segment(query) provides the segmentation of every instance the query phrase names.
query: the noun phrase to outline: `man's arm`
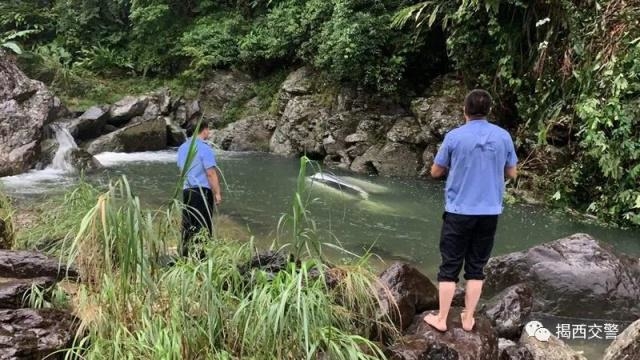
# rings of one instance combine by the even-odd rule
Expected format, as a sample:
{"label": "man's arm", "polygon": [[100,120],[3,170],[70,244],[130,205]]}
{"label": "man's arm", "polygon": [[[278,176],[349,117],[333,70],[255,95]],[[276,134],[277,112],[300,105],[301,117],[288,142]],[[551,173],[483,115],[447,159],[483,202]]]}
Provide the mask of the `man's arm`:
{"label": "man's arm", "polygon": [[206,170],[207,178],[210,186],[213,191],[214,195],[214,200],[216,205],[220,204],[222,200],[218,174],[217,173],[216,167],[211,167]]}
{"label": "man's arm", "polygon": [[508,166],[506,167],[505,168],[505,174],[507,178],[511,179],[515,179],[517,176],[517,167],[515,166]]}
{"label": "man's arm", "polygon": [[435,163],[434,163],[431,168],[430,172],[432,177],[434,178],[438,178],[443,177],[446,173],[448,169]]}

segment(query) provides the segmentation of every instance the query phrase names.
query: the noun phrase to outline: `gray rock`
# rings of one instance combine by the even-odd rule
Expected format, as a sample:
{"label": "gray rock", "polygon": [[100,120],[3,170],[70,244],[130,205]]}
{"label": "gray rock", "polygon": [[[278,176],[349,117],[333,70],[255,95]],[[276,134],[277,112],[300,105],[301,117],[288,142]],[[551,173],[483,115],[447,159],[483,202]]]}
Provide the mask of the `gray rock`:
{"label": "gray rock", "polygon": [[367,142],[369,139],[367,134],[365,133],[360,132],[356,132],[345,137],[345,142],[353,144],[351,143]]}
{"label": "gray rock", "polygon": [[273,124],[276,119],[268,115],[258,115],[247,117],[235,122],[220,130],[212,131],[212,141],[224,150],[237,151],[269,151],[269,145],[271,137],[273,133]]}
{"label": "gray rock", "polygon": [[529,250],[492,258],[486,267],[487,278],[485,282],[486,292],[497,292],[515,284],[526,283],[532,288],[534,296],[533,311],[556,315],[586,318],[605,318],[617,320],[634,320],[640,317],[640,267],[637,260],[615,252],[610,246],[599,242],[587,234],[576,234],[565,238],[533,247]]}
{"label": "gray rock", "polygon": [[395,262],[379,276],[379,281],[381,288],[379,291],[379,297],[381,300],[381,316],[390,318],[396,326],[401,329],[405,329],[409,327],[414,319],[415,315],[426,310],[434,309],[438,307],[438,290],[431,280],[416,269],[408,264]]}
{"label": "gray rock", "polygon": [[64,355],[58,351],[69,348],[72,343],[80,322],[77,318],[66,312],[54,309],[18,309],[14,310],[0,310],[0,352],[2,359],[33,359],[56,358]]}
{"label": "gray rock", "polygon": [[527,348],[516,343],[510,340],[500,338],[498,346],[499,348],[499,356],[498,360],[534,360],[533,356]]}
{"label": "gray rock", "polygon": [[189,124],[189,119],[187,111],[187,107],[184,99],[179,99],[174,105],[174,111],[173,116],[174,122],[181,126],[186,128]]}
{"label": "gray rock", "polygon": [[69,163],[71,163],[74,169],[77,171],[85,173],[95,171],[101,169],[102,167],[101,163],[92,155],[84,149],[77,148],[72,150],[65,156],[68,156]]}
{"label": "gray rock", "polygon": [[498,339],[488,319],[482,315],[477,316],[473,331],[468,332],[462,329],[460,317],[461,309],[454,306],[451,310],[447,323],[448,331],[440,332],[428,325],[423,320],[426,312],[416,316],[413,323],[399,341],[388,349],[387,358],[394,360],[419,360],[423,359],[462,360],[494,360],[498,358]]}
{"label": "gray rock", "polygon": [[[420,124],[423,129],[442,139],[447,132],[463,124],[464,124],[463,104],[466,90],[461,82],[454,81],[449,81],[436,90],[435,85],[428,97],[417,98],[412,101],[410,107],[413,114]],[[441,81],[434,81],[434,85],[438,83]]]}
{"label": "gray rock", "polygon": [[198,118],[202,115],[202,111],[199,100],[198,101],[197,99],[190,102],[187,109],[187,116],[190,122],[191,121],[198,120]]}
{"label": "gray rock", "polygon": [[281,90],[292,96],[307,95],[311,93],[312,88],[313,84],[312,80],[313,72],[307,67],[302,67],[289,74],[288,76],[281,86]]}
{"label": "gray rock", "polygon": [[86,140],[93,139],[101,135],[104,127],[109,116],[109,110],[99,106],[93,106],[87,110],[79,117],[68,122],[64,123],[72,136],[78,140]]}
{"label": "gray rock", "polygon": [[525,284],[519,284],[510,287],[504,290],[489,301],[484,308],[484,312],[491,321],[495,328],[499,337],[515,340],[519,339],[525,324],[531,313],[533,300],[532,290]]}
{"label": "gray rock", "polygon": [[546,342],[540,341],[534,337],[529,337],[527,333],[523,331],[520,341],[519,340],[520,345],[528,350],[534,360],[588,360],[583,355],[577,352],[560,340],[551,334],[550,338]]}
{"label": "gray rock", "polygon": [[109,112],[109,118],[106,123],[116,126],[121,126],[125,124],[134,117],[140,116],[144,113],[149,101],[149,96],[136,97],[128,96],[113,104]]}
{"label": "gray rock", "polygon": [[53,286],[56,282],[56,278],[44,277],[28,279],[18,279],[6,281],[0,280],[0,309],[15,309],[27,307],[28,296],[34,287],[42,290],[46,290]]}
{"label": "gray rock", "polygon": [[640,318],[630,325],[621,333],[615,339],[605,351],[604,360],[633,360],[640,359]]}
{"label": "gray rock", "polygon": [[167,141],[169,146],[179,146],[186,141],[187,138],[186,131],[179,126],[178,124],[174,123],[170,117],[164,117],[165,123],[167,127],[167,134],[168,138]]}
{"label": "gray rock", "polygon": [[328,121],[329,115],[327,110],[316,102],[312,96],[296,97],[289,101],[270,141],[270,148],[271,152],[282,155],[299,155],[304,154],[316,158],[323,158],[326,154],[323,145],[324,134],[328,129]]}
{"label": "gray rock", "polygon": [[208,115],[221,115],[226,105],[239,96],[247,91],[251,85],[251,78],[247,75],[236,71],[228,70],[221,70],[215,72],[205,83],[202,87],[199,96],[203,112]]}
{"label": "gray rock", "polygon": [[0,177],[21,173],[31,168],[37,163],[40,149],[40,143],[43,133],[43,126],[52,119],[50,114],[54,108],[54,100],[53,96],[42,82],[29,79],[16,65],[11,56],[0,56]]}
{"label": "gray rock", "polygon": [[129,152],[152,151],[161,150],[167,148],[167,128],[165,120],[162,117],[152,121],[136,123],[102,136],[88,144],[87,151],[94,155],[103,152]]}
{"label": "gray rock", "polygon": [[417,150],[410,145],[390,142],[383,146],[379,145],[375,145],[370,148],[361,156],[355,159],[351,166],[351,170],[361,173],[374,173],[386,176],[415,176],[420,168],[420,157]]}
{"label": "gray rock", "polygon": [[60,279],[67,277],[74,278],[78,278],[78,273],[76,269],[72,267],[67,269],[66,265],[55,258],[39,252],[30,251],[8,250],[0,250],[0,277],[9,278],[16,278],[20,279],[29,278],[48,277]]}
{"label": "gray rock", "polygon": [[157,103],[153,102],[150,102],[146,107],[143,114],[141,115],[142,117],[141,121],[148,121],[157,119],[160,115],[161,111],[160,112],[160,107]]}
{"label": "gray rock", "polygon": [[423,144],[424,140],[424,136],[421,136],[421,129],[416,119],[412,117],[402,117],[396,121],[392,128],[387,132],[386,137],[391,142],[414,144]]}

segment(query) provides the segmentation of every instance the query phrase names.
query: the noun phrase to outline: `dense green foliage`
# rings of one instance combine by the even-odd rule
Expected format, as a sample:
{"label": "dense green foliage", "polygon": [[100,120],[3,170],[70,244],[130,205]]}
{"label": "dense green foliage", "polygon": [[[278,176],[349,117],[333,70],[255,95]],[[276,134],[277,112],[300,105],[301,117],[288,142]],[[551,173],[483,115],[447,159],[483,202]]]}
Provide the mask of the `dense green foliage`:
{"label": "dense green foliage", "polygon": [[[498,101],[493,115],[516,135],[524,172],[538,174],[533,181],[525,175],[517,186],[543,193],[558,204],[594,213],[604,220],[621,224],[640,224],[640,120],[638,108],[640,89],[640,24],[640,1],[602,0],[434,0],[423,2],[407,0],[187,0],[10,0],[0,3],[0,39],[14,39],[37,55],[47,77],[59,88],[75,88],[78,95],[94,91],[85,83],[90,73],[111,76],[180,77],[192,81],[205,78],[211,69],[235,67],[261,77],[301,64],[311,65],[329,80],[357,85],[378,92],[399,95],[419,95],[434,77],[454,70],[469,88],[480,86],[490,89]],[[238,115],[234,106],[227,118],[233,119]]]}

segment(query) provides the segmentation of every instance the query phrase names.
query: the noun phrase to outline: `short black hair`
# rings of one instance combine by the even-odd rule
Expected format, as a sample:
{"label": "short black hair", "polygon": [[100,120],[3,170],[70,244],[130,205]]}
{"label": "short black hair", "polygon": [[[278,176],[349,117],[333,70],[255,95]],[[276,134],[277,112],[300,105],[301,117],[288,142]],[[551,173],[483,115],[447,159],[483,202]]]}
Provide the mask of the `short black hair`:
{"label": "short black hair", "polygon": [[[189,137],[193,136],[195,132],[198,125],[198,123],[197,122],[193,122],[188,124],[186,128],[186,132]],[[206,129],[209,129],[209,125],[207,121],[201,121],[199,129],[199,133]]]}
{"label": "short black hair", "polygon": [[470,91],[465,98],[464,105],[464,111],[466,115],[472,118],[479,118],[486,117],[490,113],[492,105],[492,99],[490,94],[486,90],[480,89],[475,89]]}

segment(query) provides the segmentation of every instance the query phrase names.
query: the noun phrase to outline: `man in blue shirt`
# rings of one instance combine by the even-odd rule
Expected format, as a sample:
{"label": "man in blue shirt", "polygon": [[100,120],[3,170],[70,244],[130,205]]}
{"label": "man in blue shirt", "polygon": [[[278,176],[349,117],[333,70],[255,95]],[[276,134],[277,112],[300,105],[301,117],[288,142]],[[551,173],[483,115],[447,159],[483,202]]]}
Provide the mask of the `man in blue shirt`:
{"label": "man in blue shirt", "polygon": [[[181,255],[187,257],[193,244],[193,238],[204,226],[210,236],[212,232],[212,224],[213,206],[221,203],[222,199],[217,170],[216,156],[214,151],[204,140],[209,137],[209,129],[207,123],[203,121],[195,138],[190,138],[178,148],[177,165],[184,174],[183,197],[184,206],[182,221],[182,232]],[[192,142],[195,150],[190,154]],[[203,252],[199,251],[199,256],[203,258]],[[192,137],[194,130],[189,130]]]}
{"label": "man in blue shirt", "polygon": [[492,250],[498,217],[503,209],[504,178],[516,178],[517,174],[516,166],[517,160],[513,142],[509,133],[501,128],[488,122],[486,118],[491,109],[491,98],[488,92],[476,89],[470,92],[465,99],[464,110],[466,123],[447,134],[435,158],[430,174],[436,178],[447,175],[445,191],[445,208],[440,243],[440,249],[442,260],[438,275],[439,289],[439,311],[437,315],[429,314],[424,319],[428,324],[440,331],[447,331],[447,318],[458,280],[458,276],[464,264],[466,285],[465,292],[465,309],[461,316],[463,330],[471,331],[475,323],[474,314],[481,294],[484,277],[484,269]]}

